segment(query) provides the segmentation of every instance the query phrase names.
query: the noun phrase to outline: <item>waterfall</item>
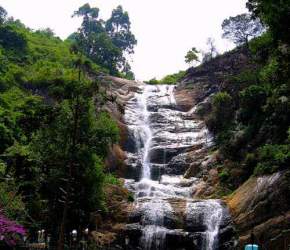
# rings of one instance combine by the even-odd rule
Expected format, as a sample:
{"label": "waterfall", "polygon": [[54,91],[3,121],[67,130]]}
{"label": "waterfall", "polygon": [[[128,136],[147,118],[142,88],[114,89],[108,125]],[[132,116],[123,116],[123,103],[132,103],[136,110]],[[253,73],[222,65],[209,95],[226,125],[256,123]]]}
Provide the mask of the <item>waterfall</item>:
{"label": "waterfall", "polygon": [[139,100],[141,104],[142,109],[141,111],[143,114],[143,119],[140,120],[141,129],[143,130],[142,136],[141,136],[144,147],[143,149],[142,166],[142,177],[146,179],[150,179],[151,173],[150,163],[149,158],[149,152],[151,144],[152,136],[152,132],[150,127],[149,114],[147,107],[148,95],[148,88],[145,88],[143,94],[139,95]]}
{"label": "waterfall", "polygon": [[128,157],[127,164],[136,168],[140,168],[140,178],[133,180],[127,180],[126,185],[135,195],[135,213],[140,215],[140,219],[139,223],[142,228],[142,236],[140,240],[141,249],[152,250],[175,249],[167,245],[168,237],[177,234],[181,237],[185,237],[189,238],[189,233],[181,229],[177,229],[176,214],[174,204],[185,204],[184,209],[186,224],[191,225],[195,221],[201,225],[199,230],[205,230],[192,235],[201,235],[202,241],[202,246],[198,249],[209,250],[215,250],[217,245],[218,239],[219,228],[222,218],[223,209],[219,202],[215,200],[209,200],[197,201],[191,198],[197,184],[200,180],[197,178],[184,179],[182,175],[167,173],[177,158],[186,154],[186,150],[196,145],[200,146],[201,148],[208,147],[212,140],[207,130],[200,120],[186,119],[188,114],[177,109],[174,94],[174,90],[175,86],[163,85],[154,86],[152,85],[142,85],[142,91],[135,94],[135,97],[129,101],[126,107],[124,119],[135,142],[135,148],[132,152],[128,152]]}

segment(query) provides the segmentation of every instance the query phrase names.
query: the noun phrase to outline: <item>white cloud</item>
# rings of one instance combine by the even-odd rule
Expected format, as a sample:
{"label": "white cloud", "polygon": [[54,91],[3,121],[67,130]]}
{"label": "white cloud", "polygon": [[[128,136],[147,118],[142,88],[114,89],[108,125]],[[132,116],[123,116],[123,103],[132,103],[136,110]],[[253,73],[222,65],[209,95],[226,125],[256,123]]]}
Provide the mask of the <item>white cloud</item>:
{"label": "white cloud", "polygon": [[233,46],[226,41],[221,39],[221,24],[224,18],[246,12],[245,6],[246,0],[221,0],[217,1],[213,0],[101,0],[97,1],[71,0],[1,0],[0,4],[8,11],[10,15],[20,20],[32,29],[36,29],[50,27],[60,38],[65,38],[79,27],[80,20],[71,18],[72,13],[80,6],[88,2],[93,6],[100,7],[102,18],[109,18],[112,9],[121,4],[129,13],[132,24],[132,29],[138,41],[138,44],[132,57],[134,61],[132,65],[138,79],[148,79],[155,76],[159,78],[167,74],[176,72],[181,69],[186,69],[187,65],[184,62],[184,54],[192,47],[203,48],[208,37],[214,37],[220,51],[224,51],[229,49]]}

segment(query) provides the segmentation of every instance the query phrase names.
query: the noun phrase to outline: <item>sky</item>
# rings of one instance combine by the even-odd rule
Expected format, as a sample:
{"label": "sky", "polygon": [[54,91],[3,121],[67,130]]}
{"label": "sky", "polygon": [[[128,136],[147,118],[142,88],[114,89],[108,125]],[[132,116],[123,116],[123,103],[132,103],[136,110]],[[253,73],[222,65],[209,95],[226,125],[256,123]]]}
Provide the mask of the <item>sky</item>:
{"label": "sky", "polygon": [[130,19],[132,24],[131,28],[138,41],[134,55],[130,56],[132,68],[138,80],[148,80],[154,77],[159,79],[168,74],[171,74],[189,68],[184,61],[184,57],[187,51],[193,47],[195,47],[200,50],[205,50],[207,37],[211,37],[215,39],[217,48],[221,52],[227,51],[233,48],[233,44],[221,38],[222,32],[221,25],[223,20],[228,17],[243,13],[247,11],[245,7],[246,0],[0,0],[0,5],[7,10],[9,15],[21,20],[25,25],[33,29],[51,28],[57,36],[64,39],[70,34],[77,30],[80,25],[81,20],[77,18],[71,18],[74,11],[87,2],[93,7],[99,7],[101,18],[105,19],[109,18],[111,11],[119,5],[122,5],[125,10],[129,12]]}

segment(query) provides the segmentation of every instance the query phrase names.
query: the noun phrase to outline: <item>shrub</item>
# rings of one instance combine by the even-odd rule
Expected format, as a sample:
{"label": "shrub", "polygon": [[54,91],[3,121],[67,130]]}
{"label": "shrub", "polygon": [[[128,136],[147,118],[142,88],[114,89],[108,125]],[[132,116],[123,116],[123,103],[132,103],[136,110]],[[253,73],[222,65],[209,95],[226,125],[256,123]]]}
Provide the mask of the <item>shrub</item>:
{"label": "shrub", "polygon": [[120,180],[118,178],[111,174],[106,174],[105,176],[104,183],[107,184],[117,185],[120,186],[121,184]]}
{"label": "shrub", "polygon": [[229,179],[230,175],[230,173],[228,169],[227,168],[223,168],[221,172],[219,173],[219,177],[221,182],[225,182]]}
{"label": "shrub", "polygon": [[233,116],[232,98],[228,93],[224,92],[219,92],[213,97],[212,104],[212,111],[206,122],[210,130],[214,132],[217,132],[225,129],[228,128],[231,123]]}
{"label": "shrub", "polygon": [[240,120],[243,124],[247,124],[249,123],[251,119],[256,119],[261,114],[263,105],[265,105],[267,97],[267,93],[264,87],[256,85],[251,85],[251,86],[240,92],[240,99],[239,122]]}
{"label": "shrub", "polygon": [[288,144],[286,145],[266,145],[258,149],[258,163],[254,171],[255,176],[256,175],[265,174],[270,174],[282,169],[283,169],[289,166],[290,160],[290,145]]}

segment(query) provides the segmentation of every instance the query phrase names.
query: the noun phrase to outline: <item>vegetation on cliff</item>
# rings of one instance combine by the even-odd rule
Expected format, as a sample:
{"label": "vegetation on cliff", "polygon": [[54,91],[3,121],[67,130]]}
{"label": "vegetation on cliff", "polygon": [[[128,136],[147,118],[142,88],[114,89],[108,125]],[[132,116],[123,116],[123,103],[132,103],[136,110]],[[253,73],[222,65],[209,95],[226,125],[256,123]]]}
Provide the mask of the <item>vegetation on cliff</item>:
{"label": "vegetation on cliff", "polygon": [[175,84],[180,81],[182,80],[182,79],[185,75],[185,71],[180,71],[177,73],[168,75],[159,80],[155,78],[148,80],[150,81],[144,81],[148,84],[153,84],[151,85],[160,84],[169,84],[167,85]]}
{"label": "vegetation on cliff", "polygon": [[[33,31],[23,25],[20,21],[8,16],[6,11],[0,6],[0,180],[0,224],[1,244],[15,244],[25,232],[18,222],[26,228],[27,236],[34,237],[38,229],[45,228],[59,248],[63,250],[65,234],[75,228],[82,230],[90,226],[91,214],[97,211],[106,211],[106,200],[103,189],[107,184],[117,184],[115,178],[105,173],[104,162],[111,144],[118,141],[119,131],[116,123],[106,112],[102,112],[102,107],[106,101],[107,97],[101,87],[97,76],[102,73],[113,73],[120,76],[126,74],[131,77],[128,64],[123,55],[123,51],[132,52],[136,41],[130,30],[129,15],[119,7],[113,11],[112,16],[105,24],[96,18],[98,10],[85,5],[78,10],[75,14],[83,16],[84,21],[79,31],[65,41],[56,37],[50,29]],[[89,45],[94,48],[95,39],[103,39],[101,59],[85,52]],[[84,32],[88,21],[96,26],[90,28],[89,33]],[[112,50],[119,57],[109,57]],[[119,43],[124,37],[127,44]],[[101,25],[102,30],[98,32],[97,25]]]}
{"label": "vegetation on cliff", "polygon": [[[249,9],[252,13],[252,18],[260,18],[267,30],[264,34],[248,42],[244,40],[243,44],[248,43],[248,54],[250,59],[255,67],[232,77],[222,86],[221,91],[212,97],[211,110],[206,119],[208,127],[215,133],[217,145],[223,157],[223,162],[220,168],[220,177],[225,186],[234,189],[252,175],[268,174],[289,168],[290,158],[290,102],[289,98],[290,90],[290,69],[289,65],[290,55],[290,41],[285,31],[287,25],[285,20],[289,20],[289,3],[283,2],[257,0],[248,2]],[[242,38],[235,37],[240,45]],[[233,31],[231,36],[236,35]],[[228,36],[230,31],[226,30]]]}

